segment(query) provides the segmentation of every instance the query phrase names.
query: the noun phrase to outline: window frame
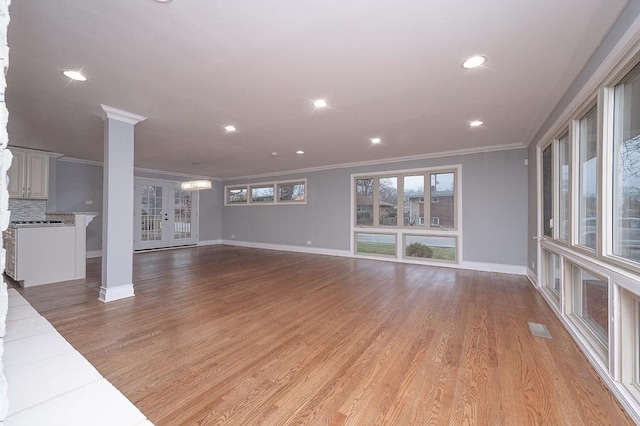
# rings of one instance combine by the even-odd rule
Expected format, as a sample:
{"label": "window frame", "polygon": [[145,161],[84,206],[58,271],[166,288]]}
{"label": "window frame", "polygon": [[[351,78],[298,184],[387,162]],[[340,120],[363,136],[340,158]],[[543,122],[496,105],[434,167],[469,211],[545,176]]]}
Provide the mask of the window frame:
{"label": "window frame", "polygon": [[[392,260],[404,263],[459,266],[463,264],[462,253],[462,170],[461,164],[414,169],[406,169],[352,174],[350,182],[351,188],[351,220],[351,244],[350,251],[354,257],[377,257],[383,260]],[[453,187],[452,191],[453,203],[453,216],[454,228],[444,228],[427,226],[430,222],[425,217],[431,217],[430,203],[423,203],[423,225],[415,226],[404,225],[404,179],[408,176],[422,176],[423,188],[429,184],[429,195],[424,191],[423,200],[431,200],[431,174],[453,173]],[[456,242],[456,261],[425,258],[405,257],[405,235],[444,237],[454,237]],[[377,207],[379,192],[379,178],[388,178],[397,176],[398,218],[396,226],[379,225],[379,211]],[[396,257],[387,256],[363,255],[357,252],[356,237],[358,233],[396,234]],[[373,179],[373,225],[358,225],[356,212],[358,211],[356,182],[360,179]]]}

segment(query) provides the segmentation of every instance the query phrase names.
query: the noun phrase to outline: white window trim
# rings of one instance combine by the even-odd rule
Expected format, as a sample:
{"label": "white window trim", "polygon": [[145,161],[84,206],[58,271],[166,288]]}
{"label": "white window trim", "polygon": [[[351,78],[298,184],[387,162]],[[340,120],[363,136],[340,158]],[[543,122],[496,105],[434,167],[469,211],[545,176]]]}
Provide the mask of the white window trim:
{"label": "white window trim", "polygon": [[[308,196],[308,189],[307,178],[302,179],[286,180],[279,181],[261,182],[242,184],[225,185],[224,189],[224,206],[242,206],[255,205],[265,206],[276,205],[302,205],[307,204]],[[279,200],[279,185],[300,184],[304,185],[304,200]],[[257,188],[264,188],[267,187],[273,187],[273,201],[252,201],[252,189]],[[228,200],[228,190],[232,189],[245,189],[247,194],[247,200],[244,202],[230,203]]]}

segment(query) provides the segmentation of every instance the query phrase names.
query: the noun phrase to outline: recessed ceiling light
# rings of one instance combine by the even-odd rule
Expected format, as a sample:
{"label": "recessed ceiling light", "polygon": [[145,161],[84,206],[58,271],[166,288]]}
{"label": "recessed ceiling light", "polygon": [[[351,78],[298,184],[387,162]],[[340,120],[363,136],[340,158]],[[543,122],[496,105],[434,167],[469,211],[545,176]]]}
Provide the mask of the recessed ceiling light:
{"label": "recessed ceiling light", "polygon": [[278,155],[278,153],[276,152],[271,152],[271,156],[275,156],[274,157]]}
{"label": "recessed ceiling light", "polygon": [[297,154],[301,155],[304,154],[304,151],[300,150],[296,151],[296,155]]}
{"label": "recessed ceiling light", "polygon": [[64,69],[63,74],[70,79],[77,81],[81,81],[82,82],[87,81],[87,77],[83,75],[80,71],[70,70],[65,70]]}
{"label": "recessed ceiling light", "polygon": [[157,2],[164,3],[168,3],[172,1],[173,0],[156,0]]}
{"label": "recessed ceiling light", "polygon": [[483,123],[483,122],[479,120],[475,120],[473,121],[472,121],[468,124],[472,127],[478,127],[482,125]]}
{"label": "recessed ceiling light", "polygon": [[382,138],[376,137],[375,138],[371,138],[370,140],[372,144],[378,144],[382,142],[381,139]]}
{"label": "recessed ceiling light", "polygon": [[475,55],[471,57],[464,61],[463,66],[464,68],[469,69],[475,68],[480,66],[485,63],[486,59],[486,57],[482,55]]}
{"label": "recessed ceiling light", "polygon": [[224,127],[227,132],[235,132],[237,130],[235,126],[233,125],[228,125]]}
{"label": "recessed ceiling light", "polygon": [[318,99],[313,102],[313,105],[317,108],[324,108],[328,106],[328,105],[325,99]]}

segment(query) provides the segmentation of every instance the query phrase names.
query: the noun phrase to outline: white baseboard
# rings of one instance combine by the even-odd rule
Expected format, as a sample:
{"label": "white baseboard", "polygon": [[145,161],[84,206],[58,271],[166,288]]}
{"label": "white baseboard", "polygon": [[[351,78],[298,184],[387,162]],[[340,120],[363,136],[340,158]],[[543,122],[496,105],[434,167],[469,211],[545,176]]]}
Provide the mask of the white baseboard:
{"label": "white baseboard", "polygon": [[86,258],[93,258],[102,257],[102,251],[100,250],[96,250],[92,251],[87,251],[86,254]]}
{"label": "white baseboard", "polygon": [[221,239],[215,239],[213,240],[206,240],[200,241],[196,244],[199,246],[201,246],[218,245],[223,244]]}
{"label": "white baseboard", "polygon": [[272,250],[295,252],[313,254],[347,257],[353,257],[349,250],[325,249],[324,248],[308,247],[288,245],[283,245],[263,243],[249,242],[233,240],[221,240],[221,244],[244,247]]}
{"label": "white baseboard", "polygon": [[110,287],[105,287],[101,286],[99,294],[99,300],[105,303],[126,298],[132,297],[135,295],[134,291],[134,287],[133,283],[129,284]]}
{"label": "white baseboard", "polygon": [[529,280],[533,286],[537,288],[538,286],[538,282],[537,277],[533,270],[529,268],[527,268],[526,271],[526,275]]}
{"label": "white baseboard", "polygon": [[526,267],[524,266],[504,264],[487,263],[481,262],[463,261],[461,267],[462,269],[482,271],[489,272],[494,272],[507,274],[522,275],[522,276],[526,275]]}

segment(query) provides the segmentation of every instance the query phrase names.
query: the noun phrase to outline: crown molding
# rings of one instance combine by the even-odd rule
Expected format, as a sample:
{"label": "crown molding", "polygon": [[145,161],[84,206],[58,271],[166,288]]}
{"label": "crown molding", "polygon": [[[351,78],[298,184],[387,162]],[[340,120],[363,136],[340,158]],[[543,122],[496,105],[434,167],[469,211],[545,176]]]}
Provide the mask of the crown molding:
{"label": "crown molding", "polygon": [[124,122],[135,125],[136,124],[147,119],[147,117],[139,115],[102,104],[92,112],[97,116],[103,120],[112,119]]}
{"label": "crown molding", "polygon": [[385,158],[386,159],[364,161],[358,162],[342,163],[331,165],[284,171],[242,176],[229,177],[218,179],[222,181],[231,181],[248,179],[263,178],[302,173],[357,167],[394,163],[409,161],[448,157],[462,155],[467,155],[519,149],[525,149],[527,145],[519,143],[514,144],[500,145],[478,148],[472,148],[448,151],[436,153],[399,157]]}
{"label": "crown molding", "polygon": [[[196,175],[152,169],[138,167],[134,167],[134,171],[138,172],[158,174],[193,179],[207,179],[215,181],[221,181],[221,179],[213,177],[201,175]],[[70,157],[62,157],[57,159],[59,161],[98,166],[103,167],[103,162],[81,159]]]}

